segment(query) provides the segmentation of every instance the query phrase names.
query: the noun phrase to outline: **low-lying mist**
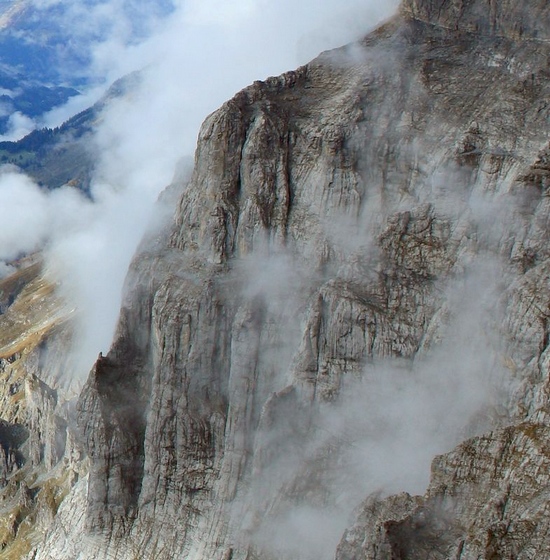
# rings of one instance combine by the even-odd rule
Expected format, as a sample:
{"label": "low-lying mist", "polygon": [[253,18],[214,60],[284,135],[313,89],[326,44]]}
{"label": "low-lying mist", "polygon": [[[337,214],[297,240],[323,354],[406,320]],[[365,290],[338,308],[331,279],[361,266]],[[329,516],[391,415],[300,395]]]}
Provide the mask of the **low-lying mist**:
{"label": "low-lying mist", "polygon": [[[379,209],[376,220],[370,220],[371,214],[345,220],[330,219],[323,231],[343,259],[324,278],[302,261],[275,249],[270,256],[264,248],[245,260],[246,279],[244,297],[262,304],[267,311],[279,317],[271,323],[280,324],[278,343],[271,345],[269,360],[281,374],[277,388],[283,413],[270,408],[268,428],[261,423],[255,446],[256,464],[247,495],[235,505],[236,539],[250,540],[274,558],[330,560],[345,529],[354,522],[353,511],[370,494],[387,495],[404,491],[423,495],[429,483],[430,465],[436,455],[448,452],[461,441],[485,431],[506,420],[510,388],[514,382],[506,365],[506,335],[503,331],[505,291],[516,273],[500,250],[508,236],[512,206],[517,202],[467,183],[467,179],[449,169],[446,182],[438,172],[425,180],[432,183],[431,203],[437,216],[450,221],[457,237],[447,241],[457,260],[451,259],[450,272],[433,281],[435,311],[416,352],[411,356],[365,359],[358,371],[352,359],[336,383],[338,398],[307,406],[289,397],[288,386],[299,392],[304,379],[293,377],[293,355],[299,352],[297,340],[304,334],[304,293],[316,300],[324,282],[348,276],[368,289],[370,280],[349,269],[354,258],[364,259],[366,267],[376,267],[380,235],[390,217]],[[310,336],[315,339],[336,336],[326,329]],[[453,193],[441,192],[443,182]],[[465,231],[472,240],[462,239]],[[338,371],[327,374],[337,378]],[[391,211],[400,211],[397,203]]]}
{"label": "low-lying mist", "polygon": [[298,411],[294,420],[287,415],[262,435],[266,447],[277,449],[269,463],[256,474],[245,507],[249,515],[243,529],[260,550],[267,550],[273,557],[331,560],[345,529],[352,524],[354,511],[368,495],[375,493],[384,496],[405,491],[414,494],[423,494],[429,482],[431,462],[436,455],[447,452],[463,440],[491,428],[503,412],[506,399],[504,392],[511,380],[503,360],[504,353],[499,325],[501,318],[501,283],[507,272],[500,262],[491,255],[481,255],[469,264],[461,278],[451,281],[445,288],[445,303],[437,320],[438,330],[430,344],[413,359],[375,359],[367,363],[360,376],[351,375],[343,380],[338,400],[320,405],[306,422]]}

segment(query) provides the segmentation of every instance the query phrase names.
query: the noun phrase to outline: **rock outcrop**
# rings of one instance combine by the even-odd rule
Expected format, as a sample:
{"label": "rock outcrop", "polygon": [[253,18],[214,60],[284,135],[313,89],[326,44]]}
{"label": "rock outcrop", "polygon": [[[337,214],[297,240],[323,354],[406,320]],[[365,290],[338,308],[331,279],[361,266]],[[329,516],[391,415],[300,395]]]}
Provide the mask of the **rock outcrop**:
{"label": "rock outcrop", "polygon": [[432,480],[426,495],[422,498],[403,495],[380,500],[370,498],[363,506],[354,527],[347,531],[338,548],[337,560],[404,558],[462,559],[543,558],[550,554],[550,544],[548,538],[548,495],[546,491],[548,464],[548,415],[542,411],[529,421],[515,425],[466,441],[449,454],[436,458],[432,466]]}
{"label": "rock outcrop", "polygon": [[546,4],[543,0],[523,2],[516,0],[508,0],[497,3],[490,0],[404,0],[403,5],[403,11],[414,18],[435,26],[462,33],[466,32],[473,33],[483,36],[500,37],[517,40],[530,40],[544,42],[550,39],[549,29],[550,17]]}
{"label": "rock outcrop", "polygon": [[[193,178],[181,186],[173,225],[144,244],[130,271],[116,340],[108,356],[99,358],[78,401],[78,420],[90,468],[86,487],[81,480],[60,507],[52,530],[28,558],[111,558],[266,559],[275,558],[533,558],[547,555],[546,533],[550,520],[545,504],[548,385],[549,246],[548,143],[550,45],[544,41],[550,12],[542,2],[437,2],[409,0],[397,16],[357,44],[327,53],[297,71],[250,85],[208,118],[201,129]],[[382,497],[399,490],[422,491],[427,483],[429,460],[467,439],[452,452],[435,459],[427,495]],[[378,491],[359,507],[354,525],[350,513],[370,492]]]}
{"label": "rock outcrop", "polygon": [[1,557],[5,559],[21,558],[37,543],[52,524],[59,506],[79,478],[86,475],[87,463],[76,440],[76,427],[73,415],[74,404],[66,391],[71,385],[70,380],[60,375],[71,375],[67,353],[68,343],[72,330],[72,314],[57,296],[54,286],[42,269],[42,264],[33,256],[18,263],[16,271],[7,278],[0,280],[0,509],[0,539]]}

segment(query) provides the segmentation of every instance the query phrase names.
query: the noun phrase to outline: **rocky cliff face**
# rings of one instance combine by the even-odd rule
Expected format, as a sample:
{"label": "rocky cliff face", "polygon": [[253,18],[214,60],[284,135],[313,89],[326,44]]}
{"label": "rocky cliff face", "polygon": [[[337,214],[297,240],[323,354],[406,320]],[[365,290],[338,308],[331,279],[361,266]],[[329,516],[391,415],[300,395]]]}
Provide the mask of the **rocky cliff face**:
{"label": "rocky cliff face", "polygon": [[452,31],[474,33],[480,36],[494,36],[517,40],[524,40],[547,41],[549,37],[548,26],[549,16],[546,3],[541,0],[537,1],[521,2],[514,0],[507,0],[498,4],[489,0],[484,1],[472,0],[404,0],[403,5],[403,12],[409,16],[426,23]]}
{"label": "rocky cliff face", "polygon": [[61,302],[40,263],[35,257],[29,257],[18,264],[17,269],[10,277],[0,280],[0,473],[0,554],[3,559],[22,558],[42,537],[43,533],[52,524],[60,504],[79,478],[87,474],[87,462],[77,445],[74,417],[74,404],[75,388],[66,376],[72,374],[67,349],[72,330],[72,311]]}
{"label": "rocky cliff face", "polygon": [[[147,240],[132,264],[116,340],[108,356],[98,359],[76,407],[82,446],[90,461],[89,478],[78,482],[58,510],[52,529],[28,558],[178,558],[201,559],[338,558],[533,558],[547,555],[546,472],[549,284],[548,203],[549,46],[543,41],[550,13],[542,3],[430,2],[407,0],[398,16],[357,44],[324,55],[299,70],[249,86],[207,119],[201,130],[192,179],[179,185],[174,223],[157,238]],[[429,460],[468,439],[432,463],[432,480],[424,497],[388,493],[405,490],[422,492],[427,484]]]}

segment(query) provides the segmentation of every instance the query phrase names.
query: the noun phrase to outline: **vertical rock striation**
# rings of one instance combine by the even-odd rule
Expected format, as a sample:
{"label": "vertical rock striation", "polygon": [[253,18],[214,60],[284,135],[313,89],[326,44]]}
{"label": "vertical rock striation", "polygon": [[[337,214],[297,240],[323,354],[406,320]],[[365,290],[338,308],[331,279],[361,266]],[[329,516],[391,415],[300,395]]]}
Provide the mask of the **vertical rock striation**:
{"label": "vertical rock striation", "polygon": [[[200,132],[193,178],[179,186],[181,194],[170,230],[145,244],[131,267],[116,341],[108,356],[99,358],[79,399],[78,415],[90,466],[86,501],[80,484],[60,511],[55,529],[34,551],[32,558],[171,558],[207,559],[331,558],[352,508],[379,486],[386,492],[408,483],[409,466],[399,467],[399,444],[416,445],[401,440],[378,455],[391,405],[375,417],[366,412],[411,389],[411,400],[420,398],[403,379],[426,379],[424,369],[434,371],[425,402],[442,400],[432,425],[426,419],[426,436],[445,436],[432,453],[447,451],[460,440],[507,422],[511,425],[473,438],[433,463],[432,481],[426,496],[369,497],[337,549],[336,558],[530,558],[547,554],[545,539],[527,534],[529,527],[547,528],[550,519],[544,507],[549,301],[548,185],[549,45],[544,41],[550,12],[542,2],[438,2],[406,0],[400,14],[358,44],[324,54],[304,68],[248,87],[207,118]],[[326,511],[331,520],[316,537],[300,532],[305,518],[319,525]],[[407,422],[422,425],[423,412],[398,399]],[[492,376],[500,393],[475,400]],[[354,464],[356,449],[376,450]],[[85,539],[67,529],[72,515]],[[388,379],[379,400],[380,377]],[[383,466],[372,470],[372,454]]]}

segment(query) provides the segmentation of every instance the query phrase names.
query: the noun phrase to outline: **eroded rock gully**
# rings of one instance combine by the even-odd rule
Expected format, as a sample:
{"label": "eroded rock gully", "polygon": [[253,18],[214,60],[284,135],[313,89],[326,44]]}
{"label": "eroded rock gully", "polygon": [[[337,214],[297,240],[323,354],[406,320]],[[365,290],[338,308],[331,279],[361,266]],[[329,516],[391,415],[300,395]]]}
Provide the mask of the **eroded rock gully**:
{"label": "eroded rock gully", "polygon": [[[60,507],[53,528],[32,553],[31,558],[187,558],[192,559],[351,558],[534,558],[548,555],[547,453],[549,269],[548,122],[550,115],[549,46],[544,41],[550,12],[543,3],[435,2],[406,1],[400,14],[357,44],[324,54],[302,69],[248,87],[206,119],[200,134],[193,177],[182,185],[174,222],[168,231],[144,245],[131,267],[116,341],[108,356],[98,361],[79,399],[78,416],[91,469],[86,487],[81,480]],[[470,438],[433,462],[431,486],[423,497],[384,494],[427,481],[429,459]],[[383,495],[371,497],[350,516],[366,495],[381,488]]]}

